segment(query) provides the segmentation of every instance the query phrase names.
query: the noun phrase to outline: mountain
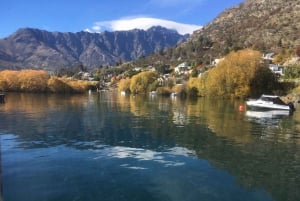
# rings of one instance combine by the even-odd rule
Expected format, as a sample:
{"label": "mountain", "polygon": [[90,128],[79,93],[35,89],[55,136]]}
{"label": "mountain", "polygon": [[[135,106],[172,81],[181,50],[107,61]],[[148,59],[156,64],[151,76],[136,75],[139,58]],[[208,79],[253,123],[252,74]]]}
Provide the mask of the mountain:
{"label": "mountain", "polygon": [[130,61],[176,45],[187,39],[188,35],[179,35],[176,31],[157,26],[149,29],[145,31],[136,29],[129,31],[123,31],[96,33],[81,32],[73,33],[50,32],[42,30],[29,28],[21,29],[8,37],[0,40],[0,69],[21,69],[25,68],[44,69],[53,69],[65,67],[72,67],[81,64],[89,69],[93,69],[105,65],[112,65],[118,62]]}
{"label": "mountain", "polygon": [[299,0],[245,0],[244,3],[230,9],[226,10],[222,13],[212,22],[207,25],[200,33],[196,34],[196,37],[203,35],[207,36],[214,43],[219,43],[214,45],[215,48],[220,48],[224,50],[227,48],[231,49],[238,48],[253,48],[261,50],[276,50],[276,48],[287,48],[298,43],[300,44],[300,4]]}
{"label": "mountain", "polygon": [[[173,61],[173,63],[178,62],[178,57],[182,60],[195,61],[198,63],[208,63],[214,58],[222,57],[231,51],[246,48],[252,48],[264,52],[271,52],[278,53],[285,49],[291,49],[300,44],[300,0],[245,0],[244,2],[231,8],[227,9],[218,16],[211,22],[207,24],[201,29],[194,32],[187,41],[178,46],[167,51],[162,59],[168,62]],[[161,57],[157,53],[156,57]]]}

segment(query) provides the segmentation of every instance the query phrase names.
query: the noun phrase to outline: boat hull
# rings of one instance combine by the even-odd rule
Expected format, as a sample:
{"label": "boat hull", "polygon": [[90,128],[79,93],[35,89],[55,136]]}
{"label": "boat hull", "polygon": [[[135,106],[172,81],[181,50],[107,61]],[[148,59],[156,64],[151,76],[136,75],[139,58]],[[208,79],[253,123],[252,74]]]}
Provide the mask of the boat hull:
{"label": "boat hull", "polygon": [[291,109],[289,105],[283,105],[275,104],[269,103],[271,104],[266,103],[262,103],[255,101],[247,101],[246,103],[247,107],[252,108],[250,109],[261,110],[285,110],[290,111]]}

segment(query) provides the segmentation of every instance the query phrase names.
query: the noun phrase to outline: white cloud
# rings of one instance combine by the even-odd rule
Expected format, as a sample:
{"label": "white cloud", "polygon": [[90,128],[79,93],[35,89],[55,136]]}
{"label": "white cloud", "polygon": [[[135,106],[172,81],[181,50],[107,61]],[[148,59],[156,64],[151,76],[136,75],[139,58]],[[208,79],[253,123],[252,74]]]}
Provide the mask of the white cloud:
{"label": "white cloud", "polygon": [[[178,147],[170,148],[170,150],[166,152],[160,152],[139,148],[124,147],[118,146],[114,146],[116,147],[104,147],[104,149],[96,150],[96,151],[99,155],[94,158],[94,160],[100,160],[105,157],[121,159],[129,159],[129,158],[138,160],[140,162],[146,161],[150,161],[163,165],[164,167],[179,166],[184,166],[186,162],[179,160],[181,159],[174,160],[173,161],[174,157],[178,156],[191,157],[195,152],[182,147]],[[140,169],[138,170],[148,169],[145,167],[143,167],[143,163],[138,163],[141,165],[139,166],[133,166],[130,164],[122,164],[121,167],[133,169]]]}
{"label": "white cloud", "polygon": [[201,28],[201,26],[193,24],[185,24],[167,20],[155,18],[145,17],[132,17],[130,18],[124,18],[116,20],[108,21],[96,22],[92,28],[86,29],[86,31],[98,32],[106,30],[115,31],[125,31],[135,29],[142,29],[146,30],[152,27],[153,26],[161,26],[169,29],[173,29],[177,31],[177,32],[181,34],[194,33],[192,32]]}

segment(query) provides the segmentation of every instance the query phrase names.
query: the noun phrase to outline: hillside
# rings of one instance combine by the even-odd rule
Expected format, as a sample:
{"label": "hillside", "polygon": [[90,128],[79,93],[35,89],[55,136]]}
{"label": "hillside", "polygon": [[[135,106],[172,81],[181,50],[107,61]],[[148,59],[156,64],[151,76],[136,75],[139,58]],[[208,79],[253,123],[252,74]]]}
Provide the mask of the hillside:
{"label": "hillside", "polygon": [[[231,51],[246,48],[252,48],[264,52],[273,52],[277,53],[284,49],[293,49],[296,45],[300,45],[300,0],[245,0],[244,2],[224,11],[211,22],[204,26],[203,29],[197,31],[192,34],[188,41],[178,46],[167,51],[163,57],[157,54],[156,57],[160,57],[159,59],[166,62],[173,61],[173,63],[178,63],[178,59],[183,60],[195,61],[198,63],[209,63],[212,59],[221,57]],[[151,58],[157,60],[158,58]]]}
{"label": "hillside", "polygon": [[153,27],[145,31],[136,29],[129,31],[123,31],[96,33],[81,32],[75,33],[70,33],[50,32],[42,30],[29,28],[20,29],[15,33],[6,38],[0,40],[0,69],[21,69],[25,68],[44,69],[52,69],[71,67],[81,64],[89,69],[93,69],[105,65],[112,65],[118,62],[130,61],[176,45],[186,39],[188,35],[182,36],[175,31],[166,29],[162,27]]}

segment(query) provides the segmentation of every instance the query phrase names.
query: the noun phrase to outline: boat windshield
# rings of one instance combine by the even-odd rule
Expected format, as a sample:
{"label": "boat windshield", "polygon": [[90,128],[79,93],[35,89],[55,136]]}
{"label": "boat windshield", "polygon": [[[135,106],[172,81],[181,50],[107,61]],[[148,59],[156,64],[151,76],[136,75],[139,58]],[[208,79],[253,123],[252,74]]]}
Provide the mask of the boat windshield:
{"label": "boat windshield", "polygon": [[286,105],[279,97],[268,97],[264,96],[260,98],[262,99],[261,100],[265,101],[272,102],[275,104]]}

